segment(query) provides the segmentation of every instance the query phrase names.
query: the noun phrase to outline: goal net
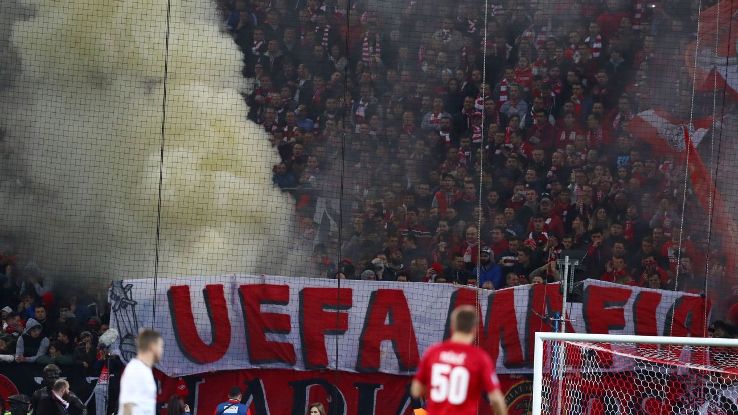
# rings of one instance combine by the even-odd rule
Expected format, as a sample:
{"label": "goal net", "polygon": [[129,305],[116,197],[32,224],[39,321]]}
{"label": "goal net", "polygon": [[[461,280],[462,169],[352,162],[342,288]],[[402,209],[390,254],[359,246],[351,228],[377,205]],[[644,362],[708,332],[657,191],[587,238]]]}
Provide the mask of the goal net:
{"label": "goal net", "polygon": [[532,415],[566,415],[683,414],[695,415],[712,414],[738,414],[738,340],[665,337],[548,333],[536,333]]}

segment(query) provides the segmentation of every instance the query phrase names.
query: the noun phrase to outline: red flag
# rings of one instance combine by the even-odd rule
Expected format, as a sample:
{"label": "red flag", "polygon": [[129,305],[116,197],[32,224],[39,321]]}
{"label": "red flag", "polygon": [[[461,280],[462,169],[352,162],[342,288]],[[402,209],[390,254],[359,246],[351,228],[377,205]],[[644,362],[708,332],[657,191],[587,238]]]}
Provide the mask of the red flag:
{"label": "red flag", "polygon": [[689,154],[688,172],[691,186],[702,208],[706,211],[713,210],[713,228],[717,230],[723,244],[723,248],[727,255],[727,269],[735,269],[737,256],[732,248],[737,246],[738,227],[730,214],[724,201],[716,187],[709,171],[705,166],[696,148],[710,128],[712,123],[712,117],[708,117],[694,120],[690,126],[688,122],[675,119],[665,112],[658,110],[648,110],[640,113],[630,121],[626,128],[633,136],[650,145],[656,154],[673,156],[676,164],[681,165],[687,162],[687,154]]}
{"label": "red flag", "polygon": [[[690,43],[685,49],[685,63],[691,75],[695,76],[697,90],[710,91],[716,87],[720,90],[725,89],[734,99],[738,99],[738,61],[736,51],[738,43],[738,30],[731,30],[733,26],[738,26],[738,0],[727,0],[705,10],[700,13],[700,28],[699,32],[700,46],[696,51],[696,42]],[[717,52],[715,49],[717,39]],[[695,51],[697,55],[695,60]]]}

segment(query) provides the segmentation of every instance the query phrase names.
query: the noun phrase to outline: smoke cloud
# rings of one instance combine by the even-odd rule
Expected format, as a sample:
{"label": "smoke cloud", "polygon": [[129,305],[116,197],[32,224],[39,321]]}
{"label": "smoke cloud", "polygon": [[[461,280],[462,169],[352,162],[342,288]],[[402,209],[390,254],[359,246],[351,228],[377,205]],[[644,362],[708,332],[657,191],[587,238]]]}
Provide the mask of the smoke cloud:
{"label": "smoke cloud", "polygon": [[[26,0],[22,4],[30,10],[30,17],[13,22],[10,46],[18,58],[19,68],[0,95],[1,114],[7,158],[0,197],[4,210],[0,225],[17,239],[21,254],[35,259],[45,271],[85,276],[152,277],[154,272],[160,163],[161,121],[166,110],[161,207],[159,276],[178,276],[244,272],[294,275],[295,270],[282,259],[296,248],[291,245],[293,202],[271,183],[271,166],[279,160],[262,129],[246,119],[247,108],[240,94],[250,87],[241,75],[242,56],[231,38],[222,31],[213,2],[194,0],[171,0],[171,11],[166,105],[163,109],[166,20],[166,2],[147,0]],[[291,264],[301,264],[293,252]]]}

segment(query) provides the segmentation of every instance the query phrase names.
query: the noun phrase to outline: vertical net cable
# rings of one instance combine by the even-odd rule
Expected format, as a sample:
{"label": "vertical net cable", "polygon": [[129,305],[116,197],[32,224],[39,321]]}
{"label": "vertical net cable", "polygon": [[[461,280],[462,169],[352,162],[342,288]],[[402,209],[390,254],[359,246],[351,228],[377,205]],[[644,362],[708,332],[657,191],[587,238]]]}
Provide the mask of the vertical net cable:
{"label": "vertical net cable", "polygon": [[[712,176],[714,180],[710,182],[712,193],[710,200],[712,202],[718,191],[718,185],[713,181],[717,179],[723,154],[723,133],[731,126],[726,126],[726,114],[725,110],[727,102],[727,87],[718,88],[718,72],[715,70],[713,88],[714,92],[713,97],[713,110],[715,113],[717,108],[716,99],[718,91],[721,96],[720,103],[720,117],[716,117],[713,113],[713,137],[711,141],[711,156],[713,153],[713,143],[715,140],[715,131],[717,134],[718,148],[714,163],[714,172]],[[719,62],[719,45],[720,31],[716,31],[715,58],[715,63]],[[727,34],[727,39],[731,39],[733,32],[733,27],[734,19],[729,20]],[[716,9],[716,21],[720,22],[720,0],[719,0]],[[707,286],[711,269],[706,269],[707,275],[705,282],[705,292],[707,293]],[[730,60],[729,54],[725,55],[725,65],[728,67]],[[712,214],[715,208],[711,202],[711,214]],[[710,231],[707,236],[712,235],[712,227],[710,223]],[[733,6],[728,10],[735,14]],[[708,248],[708,255],[712,252]]]}
{"label": "vertical net cable", "polygon": [[[707,294],[710,279],[711,269],[710,263],[711,255],[712,230],[713,222],[714,205],[713,201],[716,194],[716,186],[714,179],[709,181],[708,191],[710,196],[708,200],[707,238],[706,247],[704,293]],[[717,116],[717,95],[718,91],[717,80],[717,74],[713,74],[712,109],[712,124],[711,128],[713,137],[710,141],[709,162],[715,165],[715,172],[717,172],[718,161],[714,158],[715,141],[714,137],[717,131],[719,123]],[[718,30],[715,36],[714,59],[718,60],[720,34]],[[717,0],[715,13],[717,22],[720,22],[720,0]],[[708,311],[706,306],[703,318],[705,322],[708,321],[707,315]],[[707,336],[707,328],[706,324],[703,331],[703,336]],[[713,178],[718,177],[714,173]]]}
{"label": "vertical net cable", "polygon": [[[164,156],[166,137],[167,96],[168,78],[170,25],[171,13],[171,0],[167,0],[166,5],[166,22],[163,70],[163,85],[161,111],[162,113],[160,135],[159,172],[157,195],[156,226],[155,255],[154,262],[153,288],[154,297],[156,297],[158,285],[159,269],[159,255],[161,235],[162,199],[163,184]],[[155,326],[157,317],[156,308],[156,302],[152,302],[152,320]]]}
{"label": "vertical net cable", "polygon": [[[697,87],[697,61],[699,53],[700,37],[700,28],[702,8],[702,0],[699,0],[696,30],[697,34],[695,43],[694,74],[692,78],[689,120],[687,125],[683,127],[685,136],[684,141],[685,155],[684,176],[683,181],[681,211],[680,217],[677,260],[677,267],[675,275],[675,286],[678,286],[681,269],[682,249],[682,245],[684,237],[683,233],[686,213],[688,184],[690,179],[690,156],[692,146],[686,141],[692,141],[691,132],[694,121],[694,116],[695,98]],[[673,323],[673,315],[672,317],[672,325]]]}
{"label": "vertical net cable", "polygon": [[[476,271],[476,285],[481,287],[481,256],[483,240],[482,229],[483,217],[486,213],[483,205],[484,189],[484,161],[488,139],[486,130],[483,127],[479,151],[479,181],[478,204],[479,210],[477,220],[477,227],[478,231]],[[487,79],[487,67],[488,27],[488,23],[489,9],[488,0],[485,0],[484,5],[483,31],[482,64],[482,74],[483,86],[481,94],[483,108],[482,111],[482,126],[486,125],[486,112],[485,105],[487,95],[491,96],[491,91],[486,91]],[[481,311],[481,305],[479,302],[479,295],[476,298],[476,308]],[[479,345],[480,335],[475,338],[476,345]]]}

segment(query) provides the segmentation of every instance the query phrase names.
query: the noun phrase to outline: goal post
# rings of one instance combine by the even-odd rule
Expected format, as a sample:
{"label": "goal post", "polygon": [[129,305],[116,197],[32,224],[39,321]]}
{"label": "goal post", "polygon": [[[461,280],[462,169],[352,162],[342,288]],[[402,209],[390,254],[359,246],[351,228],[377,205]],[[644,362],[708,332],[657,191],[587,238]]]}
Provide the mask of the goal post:
{"label": "goal post", "polygon": [[561,333],[537,332],[535,336],[532,415],[623,414],[738,414],[738,339]]}

